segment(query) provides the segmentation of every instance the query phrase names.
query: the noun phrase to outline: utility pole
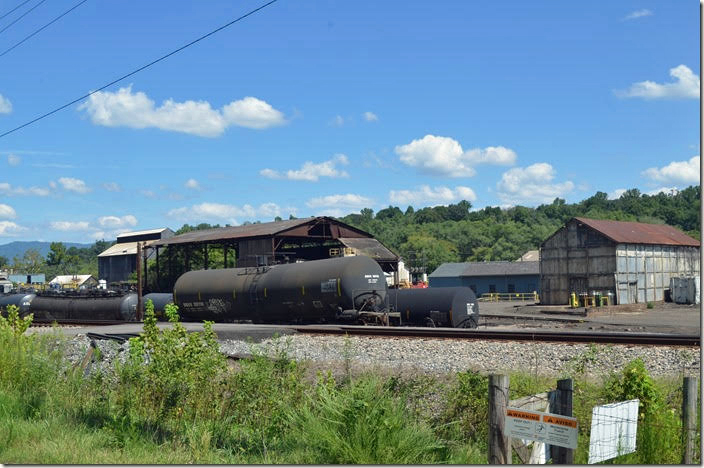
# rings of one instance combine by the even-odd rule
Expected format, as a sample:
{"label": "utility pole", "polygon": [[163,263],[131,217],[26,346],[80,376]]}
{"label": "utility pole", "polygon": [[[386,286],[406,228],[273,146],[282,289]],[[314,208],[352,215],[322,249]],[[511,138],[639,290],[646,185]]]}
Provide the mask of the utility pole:
{"label": "utility pole", "polygon": [[142,321],[143,317],[142,278],[142,244],[139,242],[137,242],[136,266],[137,278],[137,293],[138,297],[137,306],[136,317],[137,321]]}

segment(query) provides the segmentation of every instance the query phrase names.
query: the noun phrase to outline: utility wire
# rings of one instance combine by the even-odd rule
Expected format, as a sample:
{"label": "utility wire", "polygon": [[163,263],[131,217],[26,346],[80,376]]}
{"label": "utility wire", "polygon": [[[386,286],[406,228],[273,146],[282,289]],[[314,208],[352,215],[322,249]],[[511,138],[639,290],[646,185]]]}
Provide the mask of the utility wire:
{"label": "utility wire", "polygon": [[0,58],[29,39],[64,16],[72,11],[87,1],[88,0],[83,0],[71,8],[60,15],[48,23],[32,33],[23,39],[0,54]]}
{"label": "utility wire", "polygon": [[208,33],[165,55],[164,55],[141,67],[120,77],[101,87],[48,112],[36,118],[10,130],[0,134],[0,139],[14,132],[32,124],[68,107],[129,77],[185,49],[246,18],[278,1],[279,0],[272,0],[264,4],[235,19],[224,25]]}
{"label": "utility wire", "polygon": [[25,16],[35,9],[47,0],[41,0],[35,5],[4,28],[0,30],[0,34],[8,29],[13,25],[19,21]]}
{"label": "utility wire", "polygon": [[31,0],[26,0],[11,10],[1,16],[0,15],[0,20],[4,18],[10,14],[30,1]]}

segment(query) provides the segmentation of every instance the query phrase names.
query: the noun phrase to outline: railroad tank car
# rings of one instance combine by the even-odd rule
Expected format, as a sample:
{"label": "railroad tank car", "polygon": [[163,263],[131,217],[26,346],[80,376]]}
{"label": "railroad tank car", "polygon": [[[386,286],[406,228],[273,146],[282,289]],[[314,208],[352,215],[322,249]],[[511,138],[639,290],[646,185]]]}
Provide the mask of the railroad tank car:
{"label": "railroad tank car", "polygon": [[19,315],[22,317],[30,313],[30,304],[37,294],[32,293],[20,293],[3,296],[0,296],[0,312],[6,317],[7,305],[16,305],[19,309]]}
{"label": "railroad tank car", "polygon": [[137,294],[133,293],[122,295],[95,295],[55,293],[53,294],[38,294],[30,301],[29,311],[34,314],[34,320],[83,320],[136,321]]}
{"label": "railroad tank car", "polygon": [[189,320],[238,321],[248,320],[257,323],[315,323],[357,319],[359,312],[378,312],[386,309],[387,286],[383,272],[377,262],[367,256],[352,256],[277,265],[269,267],[202,270],[186,272],[174,284],[174,300],[182,317]]}
{"label": "railroad tank car", "polygon": [[151,300],[153,304],[154,308],[155,315],[158,317],[163,317],[164,315],[165,306],[169,304],[173,304],[173,294],[169,293],[150,293],[143,296],[143,303],[146,304],[147,300]]}
{"label": "railroad tank car", "polygon": [[389,307],[400,313],[400,321],[402,325],[425,326],[436,326],[458,328],[475,328],[478,322],[479,314],[479,305],[475,294],[471,288],[465,287],[434,287],[419,289],[390,289],[388,293],[389,301]]}

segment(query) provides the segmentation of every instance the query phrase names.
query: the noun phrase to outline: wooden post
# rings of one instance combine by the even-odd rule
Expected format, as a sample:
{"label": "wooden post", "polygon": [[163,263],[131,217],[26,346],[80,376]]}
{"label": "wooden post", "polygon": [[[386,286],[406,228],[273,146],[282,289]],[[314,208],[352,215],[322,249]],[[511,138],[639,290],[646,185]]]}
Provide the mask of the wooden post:
{"label": "wooden post", "polygon": [[137,321],[141,321],[143,318],[142,279],[142,246],[140,242],[137,242],[137,256],[136,260],[137,276],[137,306],[136,317]]}
{"label": "wooden post", "polygon": [[[557,382],[557,389],[555,392],[555,403],[550,412],[561,415],[573,417],[573,383],[572,379],[564,379]],[[574,449],[552,445],[551,448],[551,453],[553,464],[574,464]]]}
{"label": "wooden post", "polygon": [[159,254],[159,248],[157,247],[155,248],[156,262],[156,289],[159,293],[161,291],[160,282],[160,275]]}
{"label": "wooden post", "polygon": [[506,410],[508,404],[509,384],[509,377],[505,375],[490,375],[489,378],[489,449],[488,460],[489,464],[512,464],[510,438],[506,436],[504,431]]}
{"label": "wooden post", "polygon": [[697,377],[684,377],[683,384],[682,422],[684,445],[683,464],[693,464],[696,433],[696,429],[697,413],[696,409],[698,393],[697,392]]}

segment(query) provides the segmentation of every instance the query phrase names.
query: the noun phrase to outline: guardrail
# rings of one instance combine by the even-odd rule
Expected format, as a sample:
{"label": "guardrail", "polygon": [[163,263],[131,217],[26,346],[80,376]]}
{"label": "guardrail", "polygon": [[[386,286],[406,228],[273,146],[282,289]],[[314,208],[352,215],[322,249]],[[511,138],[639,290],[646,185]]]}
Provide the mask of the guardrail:
{"label": "guardrail", "polygon": [[489,302],[510,301],[532,301],[539,302],[539,296],[536,291],[528,293],[485,293],[480,296],[479,301]]}

